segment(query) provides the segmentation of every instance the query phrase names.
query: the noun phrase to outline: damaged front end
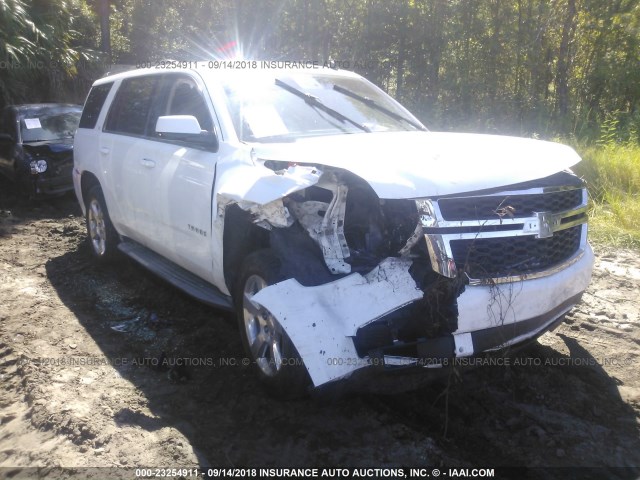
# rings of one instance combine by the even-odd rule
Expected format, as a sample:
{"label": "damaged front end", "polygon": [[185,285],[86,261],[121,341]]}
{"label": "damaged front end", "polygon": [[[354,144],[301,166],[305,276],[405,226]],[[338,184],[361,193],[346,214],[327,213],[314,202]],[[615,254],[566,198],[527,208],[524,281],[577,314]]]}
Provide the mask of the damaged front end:
{"label": "damaged front end", "polygon": [[503,348],[537,336],[552,326],[578,301],[589,281],[593,256],[586,240],[586,192],[580,180],[571,173],[561,172],[543,179],[480,192],[412,199],[381,199],[365,180],[340,168],[320,166],[291,166],[282,162],[267,161],[263,165],[279,177],[298,175],[305,180],[279,197],[265,202],[229,199],[219,205],[237,204],[268,237],[268,246],[280,260],[283,280],[261,289],[250,299],[275,318],[292,341],[315,387],[351,376],[354,371],[368,367],[390,370],[411,367],[438,367],[450,359]]}
{"label": "damaged front end", "polygon": [[21,150],[21,164],[19,170],[22,183],[26,194],[32,197],[60,195],[73,189],[72,175],[73,163],[73,146],[69,139],[57,140],[59,141],[39,142],[32,144],[23,144]]}

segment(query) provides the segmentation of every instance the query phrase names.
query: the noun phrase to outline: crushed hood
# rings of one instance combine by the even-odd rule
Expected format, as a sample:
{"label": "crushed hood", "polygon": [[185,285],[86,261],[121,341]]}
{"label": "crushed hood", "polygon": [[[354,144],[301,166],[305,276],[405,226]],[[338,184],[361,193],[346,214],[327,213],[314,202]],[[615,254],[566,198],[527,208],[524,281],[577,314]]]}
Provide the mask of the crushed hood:
{"label": "crushed hood", "polygon": [[368,182],[380,198],[395,199],[447,195],[500,187],[545,177],[573,166],[581,160],[572,148],[561,144],[524,138],[492,135],[426,132],[381,132],[307,138],[290,143],[266,144],[253,144],[259,160],[272,160],[308,164],[317,164],[348,170]]}
{"label": "crushed hood", "polygon": [[35,142],[23,143],[22,148],[27,152],[35,157],[42,157],[42,156],[59,160],[65,159],[66,160],[72,158],[73,144],[73,139],[60,139],[58,140],[54,140]]}

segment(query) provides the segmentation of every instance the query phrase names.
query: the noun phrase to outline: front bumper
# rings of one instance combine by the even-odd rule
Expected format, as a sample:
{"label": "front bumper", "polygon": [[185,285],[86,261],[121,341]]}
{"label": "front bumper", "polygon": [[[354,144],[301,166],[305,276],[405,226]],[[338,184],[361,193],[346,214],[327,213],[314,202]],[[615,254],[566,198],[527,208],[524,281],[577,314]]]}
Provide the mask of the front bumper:
{"label": "front bumper", "polygon": [[55,196],[64,194],[74,189],[72,174],[72,164],[68,162],[61,165],[52,164],[48,170],[42,173],[33,174],[29,170],[28,166],[23,169],[22,178],[22,183],[28,194],[35,197],[44,196]]}
{"label": "front bumper", "polygon": [[51,196],[60,195],[71,191],[74,189],[71,175],[64,175],[52,177],[44,177],[39,175],[34,178],[34,193],[38,196]]}
{"label": "front bumper", "polygon": [[366,276],[355,273],[330,283],[314,287],[304,287],[292,278],[261,290],[252,299],[271,312],[283,327],[296,347],[316,387],[350,376],[353,372],[366,368],[419,366],[439,366],[437,359],[465,357],[514,345],[539,336],[556,322],[577,303],[590,282],[594,256],[588,243],[579,258],[564,269],[544,277],[490,285],[469,285],[458,298],[458,329],[449,335],[415,342],[415,355],[399,355],[390,348],[381,350],[374,356],[359,356],[354,345],[354,338],[358,329],[422,298],[423,292],[418,289],[409,272],[411,260],[400,258],[388,258]]}

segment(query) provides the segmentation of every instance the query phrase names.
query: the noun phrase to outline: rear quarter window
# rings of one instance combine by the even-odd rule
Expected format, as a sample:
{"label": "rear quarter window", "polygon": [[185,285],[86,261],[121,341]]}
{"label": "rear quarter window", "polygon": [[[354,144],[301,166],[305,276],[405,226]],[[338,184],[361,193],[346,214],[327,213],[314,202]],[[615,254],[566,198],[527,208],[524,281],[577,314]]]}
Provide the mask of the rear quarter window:
{"label": "rear quarter window", "polygon": [[106,99],[112,87],[113,83],[108,83],[95,86],[90,91],[84,106],[78,128],[86,128],[91,129],[95,128],[100,113]]}

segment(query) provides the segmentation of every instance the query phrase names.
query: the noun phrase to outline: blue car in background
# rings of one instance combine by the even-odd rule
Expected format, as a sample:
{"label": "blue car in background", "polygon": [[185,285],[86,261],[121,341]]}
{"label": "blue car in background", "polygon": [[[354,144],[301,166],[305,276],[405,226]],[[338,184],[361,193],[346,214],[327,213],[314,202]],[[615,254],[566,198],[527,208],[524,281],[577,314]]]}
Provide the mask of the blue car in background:
{"label": "blue car in background", "polygon": [[82,109],[82,105],[68,104],[45,103],[5,106],[0,116],[0,173],[16,183],[19,191],[30,198],[63,194],[73,189],[72,175],[73,161],[73,137],[79,122]]}

